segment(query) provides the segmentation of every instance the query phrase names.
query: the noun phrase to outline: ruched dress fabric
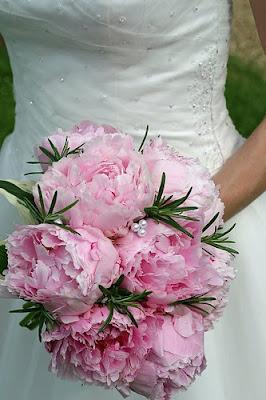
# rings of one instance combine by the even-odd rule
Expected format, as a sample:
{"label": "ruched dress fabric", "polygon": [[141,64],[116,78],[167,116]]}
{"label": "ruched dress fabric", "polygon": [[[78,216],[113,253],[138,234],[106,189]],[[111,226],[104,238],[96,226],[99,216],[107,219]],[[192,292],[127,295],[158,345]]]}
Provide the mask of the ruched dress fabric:
{"label": "ruched dress fabric", "polygon": [[[0,154],[0,178],[25,179],[24,173],[30,171],[26,161],[33,160],[33,146],[38,145],[42,137],[58,128],[68,129],[78,121],[86,119],[115,126],[132,135],[139,144],[148,123],[150,136],[161,135],[181,153],[197,157],[214,173],[243,142],[228,115],[224,95],[232,3],[226,0],[5,0],[0,0],[0,30],[6,41],[13,71],[16,102],[16,119],[15,130],[5,141]],[[207,369],[188,390],[177,394],[174,400],[261,400],[265,398],[266,346],[264,337],[266,330],[266,298],[265,293],[266,271],[265,253],[266,225],[266,195],[265,193],[228,223],[237,222],[233,235],[240,253],[235,262],[238,275],[231,289],[230,302],[223,317],[212,331],[206,334]],[[17,306],[17,301],[0,300],[0,400],[117,400],[121,398],[118,392],[60,380],[48,372],[49,356],[38,341],[36,332],[31,333],[18,326],[19,316],[9,315],[8,310]],[[19,221],[15,210],[0,198],[0,239],[4,239]],[[141,396],[132,393],[131,400],[141,400]]]}

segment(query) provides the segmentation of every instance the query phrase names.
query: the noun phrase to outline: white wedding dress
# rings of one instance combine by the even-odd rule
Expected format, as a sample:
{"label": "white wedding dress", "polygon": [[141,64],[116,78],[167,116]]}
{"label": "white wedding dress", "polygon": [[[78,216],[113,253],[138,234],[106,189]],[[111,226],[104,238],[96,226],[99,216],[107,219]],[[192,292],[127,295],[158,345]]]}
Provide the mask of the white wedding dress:
{"label": "white wedding dress", "polygon": [[[16,124],[14,133],[6,139],[0,154],[0,178],[22,179],[24,173],[30,171],[27,162],[33,158],[33,146],[40,142],[40,138],[58,127],[69,128],[78,121],[85,119],[114,125],[131,134],[139,141],[149,123],[151,135],[161,134],[182,153],[198,157],[214,173],[243,141],[228,116],[224,96],[231,13],[231,2],[226,0],[0,0],[0,30],[6,41],[13,69],[16,101]],[[216,324],[216,329],[206,334],[206,352],[209,367],[187,392],[176,394],[175,400],[261,400],[265,398],[266,350],[265,338],[266,326],[266,298],[265,294],[266,274],[265,248],[266,232],[266,197],[265,193],[232,220],[238,223],[233,235],[240,253],[235,262],[238,274],[231,291],[231,300],[222,320]],[[7,311],[15,306],[14,302],[0,300],[0,400],[118,400],[121,396],[115,391],[109,391],[96,387],[82,387],[79,383],[61,381],[47,371],[49,357],[38,342],[36,332],[31,333],[18,326],[19,316],[9,315]],[[0,232],[2,240],[18,220],[14,210],[1,198],[0,207]],[[142,399],[137,395],[132,394],[132,399]]]}

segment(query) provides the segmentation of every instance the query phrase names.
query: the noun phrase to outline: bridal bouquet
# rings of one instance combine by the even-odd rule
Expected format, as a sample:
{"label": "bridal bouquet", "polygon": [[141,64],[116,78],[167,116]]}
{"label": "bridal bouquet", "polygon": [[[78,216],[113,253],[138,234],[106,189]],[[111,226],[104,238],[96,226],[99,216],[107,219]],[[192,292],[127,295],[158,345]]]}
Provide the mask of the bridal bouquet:
{"label": "bridal bouquet", "polygon": [[101,126],[85,121],[76,126],[69,132],[59,130],[44,140],[36,152],[38,160],[29,163],[41,165],[40,178],[37,182],[0,181],[0,192],[17,207],[25,221],[0,245],[0,292],[2,297],[15,297],[24,301],[22,308],[10,311],[24,314],[20,325],[31,330],[38,329],[40,339],[51,356],[50,370],[60,377],[117,389],[125,398],[132,390],[150,399],[167,400],[174,391],[187,388],[205,368],[204,345],[204,332],[210,329],[225,307],[229,286],[235,275],[231,262],[236,250],[230,247],[233,242],[228,237],[229,230],[223,231],[223,204],[208,171],[195,159],[181,156],[159,137],[146,141],[147,131],[139,149],[135,150],[132,138],[109,126]]}

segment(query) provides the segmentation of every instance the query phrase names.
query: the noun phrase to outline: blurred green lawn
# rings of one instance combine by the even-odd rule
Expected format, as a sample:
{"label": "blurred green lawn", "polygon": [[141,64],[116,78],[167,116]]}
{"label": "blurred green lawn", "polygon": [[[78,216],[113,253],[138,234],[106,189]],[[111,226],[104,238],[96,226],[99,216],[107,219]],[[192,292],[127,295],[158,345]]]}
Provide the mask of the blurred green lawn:
{"label": "blurred green lawn", "polygon": [[225,93],[227,102],[227,106],[232,119],[234,122],[236,127],[241,134],[246,137],[250,135],[254,129],[266,115],[266,75],[262,73],[256,65],[244,62],[236,56],[231,56],[228,65],[228,73]]}
{"label": "blurred green lawn", "polygon": [[8,59],[6,50],[0,36],[0,148],[2,144],[5,137],[13,130],[14,124],[14,119],[15,103],[13,94],[12,79],[12,74],[10,64]]}
{"label": "blurred green lawn", "polygon": [[[266,80],[256,66],[244,62],[235,56],[231,56],[228,65],[228,77],[226,85],[226,98],[229,112],[236,126],[240,133],[247,137],[263,118],[266,114]],[[0,148],[5,137],[13,130],[14,124],[14,118],[15,102],[13,94],[12,77],[11,68],[8,59],[6,50],[0,39]]]}

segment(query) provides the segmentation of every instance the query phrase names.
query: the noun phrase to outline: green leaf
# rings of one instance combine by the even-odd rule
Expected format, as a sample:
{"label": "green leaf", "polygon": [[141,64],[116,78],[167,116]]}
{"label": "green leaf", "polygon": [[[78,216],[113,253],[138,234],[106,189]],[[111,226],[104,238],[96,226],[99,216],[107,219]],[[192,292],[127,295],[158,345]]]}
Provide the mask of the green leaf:
{"label": "green leaf", "polygon": [[184,228],[173,219],[170,217],[166,218],[158,216],[157,215],[158,220],[174,228],[179,231],[180,231],[190,237],[193,238],[193,236],[189,231]]}
{"label": "green leaf", "polygon": [[43,317],[41,317],[39,322],[38,333],[39,341],[42,342],[42,333],[45,322],[45,318]]}
{"label": "green leaf", "polygon": [[43,162],[37,161],[29,161],[26,163],[31,165],[35,165],[39,164],[37,165],[42,164],[47,165],[51,165],[51,162],[47,162],[41,161]]}
{"label": "green leaf", "polygon": [[28,313],[20,322],[20,326],[24,327],[30,330],[34,330],[34,329],[38,328],[38,336],[41,341],[42,331],[45,324],[46,329],[52,329],[55,324],[59,324],[54,315],[47,311],[42,304],[26,301],[21,309],[11,310],[10,313]]}
{"label": "green leaf", "polygon": [[113,316],[114,310],[124,315],[127,315],[133,324],[137,327],[137,323],[133,315],[127,307],[140,308],[141,303],[147,300],[148,295],[152,293],[151,291],[146,291],[146,290],[141,293],[133,293],[125,289],[120,287],[124,279],[124,275],[121,275],[116,282],[112,284],[110,288],[106,288],[99,284],[99,288],[103,294],[99,300],[95,303],[100,304],[109,307],[109,312],[108,316],[98,331],[101,332],[111,323]]}
{"label": "green leaf", "polygon": [[79,154],[77,153],[81,152],[82,148],[85,144],[85,142],[83,143],[72,150],[68,149],[67,148],[66,156],[70,155]]}
{"label": "green leaf", "polygon": [[35,312],[29,312],[27,316],[22,319],[19,324],[22,327],[29,327],[27,326],[31,323],[35,316]]}
{"label": "green leaf", "polygon": [[103,294],[103,295],[108,296],[109,294],[109,293],[108,289],[104,287],[101,285],[99,285],[99,288]]}
{"label": "green leaf", "polygon": [[189,211],[193,211],[199,208],[195,206],[188,206],[186,207],[178,207],[178,213],[180,212]]}
{"label": "green leaf", "polygon": [[194,211],[199,207],[191,206],[178,207],[182,204],[187,200],[192,190],[192,186],[189,190],[186,195],[178,199],[171,201],[173,196],[165,197],[163,194],[165,188],[166,176],[163,171],[158,193],[155,197],[152,206],[143,208],[147,218],[148,217],[158,222],[161,222],[170,226],[177,230],[182,232],[192,238],[194,237],[190,232],[179,224],[175,219],[181,219],[191,221],[197,221],[198,219],[188,215],[182,214],[187,211]]}
{"label": "green leaf", "polygon": [[27,182],[19,182],[12,180],[0,180],[0,195],[3,195],[11,205],[15,206],[23,220],[26,224],[30,224],[35,223],[30,213],[24,203],[25,199],[32,204],[34,204],[34,199],[32,193],[32,188],[35,183],[31,181]]}
{"label": "green leaf", "polygon": [[170,201],[173,197],[173,195],[168,196],[170,197],[165,198],[165,195],[162,200],[161,205],[162,206],[165,204],[170,202]]}
{"label": "green leaf", "polygon": [[[168,206],[171,206],[169,207],[174,208],[179,207],[179,205],[183,204],[188,198],[191,193],[192,189],[192,187],[191,187],[185,196],[182,197],[178,199],[171,202]],[[167,204],[163,206],[163,208],[167,207]],[[197,210],[197,207],[196,208]]]}
{"label": "green leaf", "polygon": [[203,309],[200,307],[193,304],[192,305],[191,303],[190,308],[195,309],[195,310],[200,312],[206,315],[210,314],[209,313],[207,310]]}
{"label": "green leaf", "polygon": [[[125,277],[124,274],[121,274],[119,278],[117,280],[113,285],[113,287],[117,287],[116,288],[120,287],[123,282]],[[129,291],[128,293],[130,293]]]}
{"label": "green leaf", "polygon": [[182,219],[190,221],[199,221],[199,219],[194,217],[187,216],[182,214],[175,213],[174,215],[173,213],[173,217],[176,218]]}
{"label": "green leaf", "polygon": [[23,187],[31,187],[33,186],[33,182],[26,182],[28,183],[19,182],[8,180],[0,180],[0,190],[5,191],[18,199],[23,200],[26,198],[30,201],[34,203],[34,199],[32,193],[23,189]]}
{"label": "green leaf", "polygon": [[232,248],[226,246],[220,245],[216,242],[211,242],[211,241],[209,242],[205,242],[206,244],[210,244],[209,245],[219,249],[227,252],[233,255],[236,255],[240,253],[236,250]]}
{"label": "green leaf", "polygon": [[228,230],[220,233],[221,236],[224,236],[229,233],[235,228],[236,224],[235,222]]}
{"label": "green leaf", "polygon": [[29,172],[24,174],[24,176],[37,175],[44,174],[44,172],[42,171],[38,171],[34,172]]}
{"label": "green leaf", "polygon": [[183,305],[205,314],[209,314],[209,311],[203,308],[199,307],[199,305],[205,305],[213,309],[217,308],[213,305],[208,302],[217,300],[214,296],[205,297],[205,293],[204,295],[193,296],[189,298],[175,301],[175,302],[168,304],[174,306]]}
{"label": "green leaf", "polygon": [[114,307],[112,303],[108,304],[109,311],[109,315],[108,316],[104,322],[99,329],[98,332],[99,333],[103,332],[105,329],[110,323],[113,317],[114,309]]}
{"label": "green leaf", "polygon": [[52,162],[55,161],[55,158],[53,154],[45,148],[41,146],[39,146],[39,148]]}
{"label": "green leaf", "polygon": [[46,215],[44,201],[42,193],[40,186],[41,185],[37,185],[38,192],[39,198],[41,209],[41,213],[44,217]]}
{"label": "green leaf", "polygon": [[8,263],[8,254],[5,245],[0,245],[0,274],[3,275],[3,271],[7,269]]}
{"label": "green leaf", "polygon": [[214,216],[204,227],[202,231],[203,232],[205,232],[215,221],[218,217],[219,216],[219,212],[217,212]]}
{"label": "green leaf", "polygon": [[34,313],[39,312],[39,308],[38,308],[33,305],[32,304],[30,308],[29,306],[26,310],[24,307],[20,309],[11,310],[8,312],[13,313],[30,313],[28,312]]}
{"label": "green leaf", "polygon": [[15,110],[15,97],[13,91],[13,78],[12,71],[9,59],[7,50],[2,37],[0,35],[0,91],[1,95],[0,114],[0,122],[1,120],[0,129],[0,148],[6,136],[10,134],[14,130]]}
{"label": "green leaf", "polygon": [[51,151],[46,148],[42,146],[39,146],[39,148],[44,155],[51,161],[49,162],[29,162],[29,164],[51,164],[60,160],[65,157],[68,157],[69,155],[78,154],[81,150],[85,143],[83,143],[72,150],[69,147],[68,137],[66,137],[64,145],[62,150],[61,153],[59,151],[52,141],[48,138],[48,141],[52,150],[53,151]]}
{"label": "green leaf", "polygon": [[162,197],[163,192],[165,187],[166,176],[164,172],[163,172],[160,185],[157,197],[155,204],[156,205],[158,205],[159,204]]}
{"label": "green leaf", "polygon": [[53,196],[51,204],[49,209],[48,214],[52,214],[54,210],[54,209],[57,199],[58,192],[56,190]]}
{"label": "green leaf", "polygon": [[25,206],[31,215],[33,220],[33,223],[38,222],[38,223],[42,223],[42,216],[37,207],[31,203],[31,202],[27,200],[29,199],[25,199],[23,203],[22,201],[21,204]]}
{"label": "green leaf", "polygon": [[[222,228],[218,228],[213,234],[208,236],[204,236],[201,238],[201,242],[227,252],[234,256],[238,254],[240,254],[236,250],[226,245],[230,244],[235,243],[235,242],[231,240],[230,241],[228,236],[225,236],[233,230],[236,224],[235,224],[232,226],[227,230],[223,232]],[[206,252],[210,254],[206,249],[204,249]]]}
{"label": "green leaf", "polygon": [[76,200],[72,203],[60,210],[55,213],[56,214],[59,216],[72,208],[79,202],[79,199]]}
{"label": "green leaf", "polygon": [[[23,305],[23,309],[27,309],[33,307],[33,303],[29,301],[27,303],[26,301]],[[35,303],[34,307],[36,308],[37,306]]]}
{"label": "green leaf", "polygon": [[[135,319],[133,315],[127,307],[125,310],[126,316],[127,314],[133,324],[137,327],[138,327],[137,321]],[[138,306],[133,306],[136,307]]]}
{"label": "green leaf", "polygon": [[[75,201],[64,208],[54,213],[53,213],[56,203],[58,194],[59,193],[55,192],[52,198],[48,213],[46,212],[45,207],[44,200],[40,185],[37,185],[38,193],[39,197],[40,209],[38,207],[35,203],[31,203],[27,198],[21,201],[22,205],[27,208],[28,211],[34,220],[33,223],[37,222],[37,223],[41,224],[43,223],[52,224],[76,234],[79,234],[75,230],[68,226],[63,222],[63,213],[75,206],[77,204],[78,200]],[[61,220],[63,223],[59,222],[57,220]]]}
{"label": "green leaf", "polygon": [[66,137],[65,141],[61,154],[62,155],[64,156],[68,154],[69,149],[68,144],[68,137]]}
{"label": "green leaf", "polygon": [[53,221],[52,220],[51,224],[55,225],[63,229],[72,233],[80,236],[80,233],[75,230],[69,226],[64,224],[57,223]]}
{"label": "green leaf", "polygon": [[54,155],[56,160],[60,160],[61,158],[60,154],[56,147],[50,139],[48,137],[48,141],[51,147],[54,152]]}
{"label": "green leaf", "polygon": [[142,141],[140,146],[138,150],[138,152],[142,152],[143,151],[143,147],[147,138],[149,129],[149,128],[148,124],[146,128],[145,134]]}
{"label": "green leaf", "polygon": [[200,304],[206,305],[214,309],[215,309],[217,308],[213,305],[209,303],[205,302],[201,302]]}

